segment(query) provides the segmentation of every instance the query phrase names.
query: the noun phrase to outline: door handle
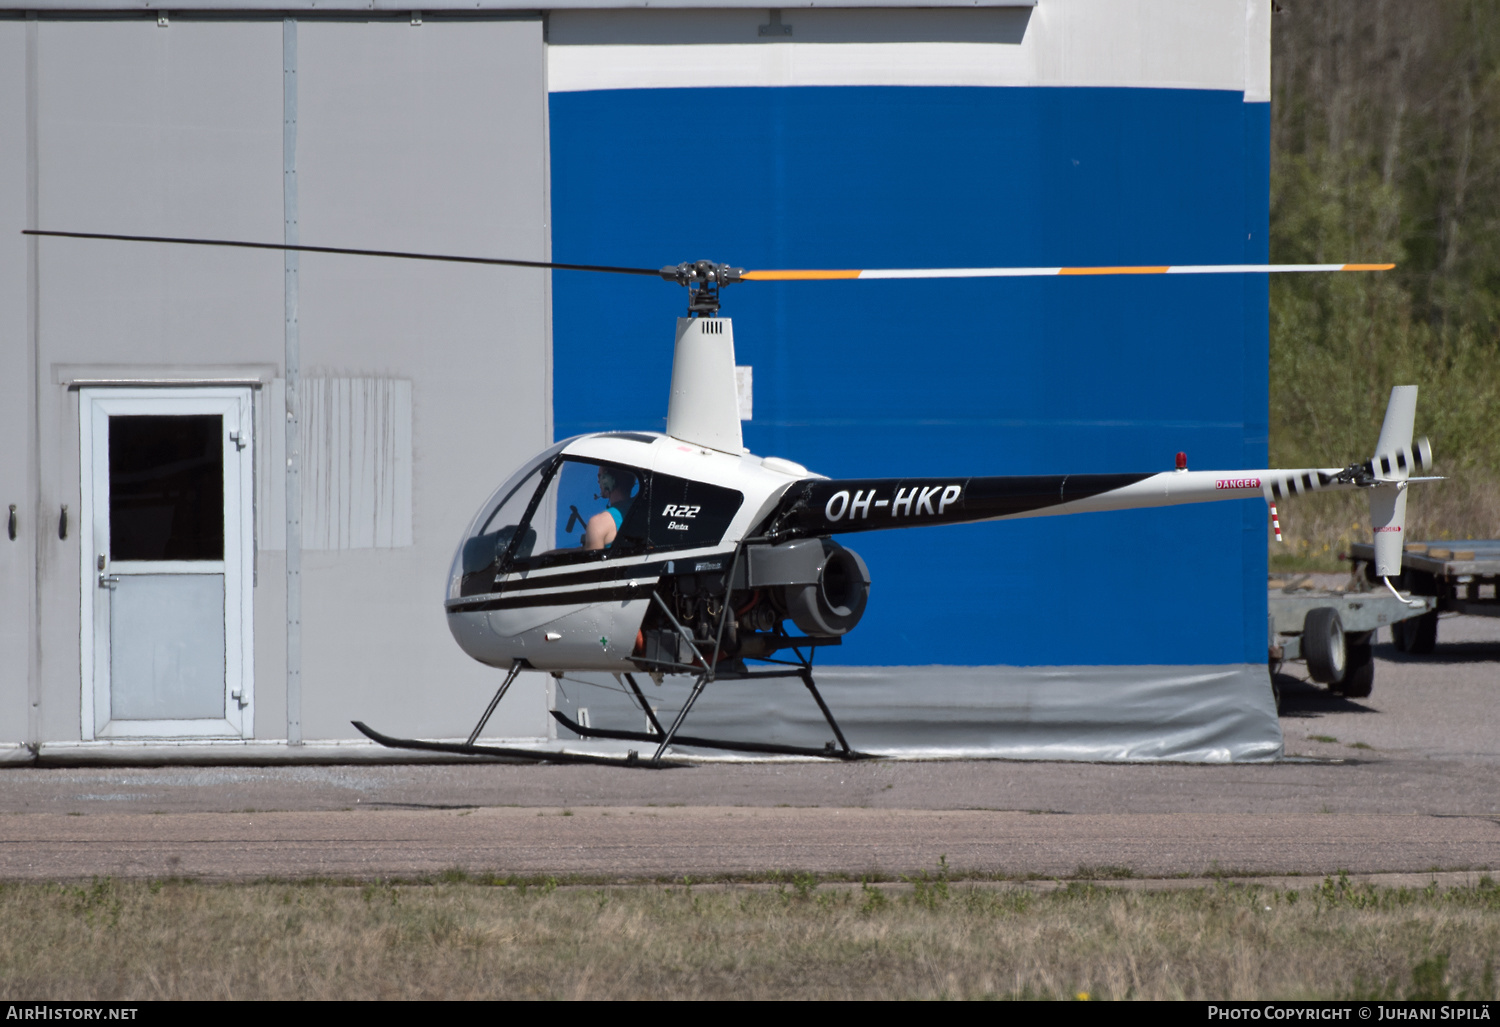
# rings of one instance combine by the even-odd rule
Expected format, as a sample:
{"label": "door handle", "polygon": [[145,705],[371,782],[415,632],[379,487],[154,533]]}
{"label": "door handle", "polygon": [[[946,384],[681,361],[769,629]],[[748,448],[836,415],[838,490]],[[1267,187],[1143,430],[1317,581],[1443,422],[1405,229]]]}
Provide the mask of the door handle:
{"label": "door handle", "polygon": [[99,573],[99,588],[105,588],[112,589],[117,585],[120,580],[118,576]]}
{"label": "door handle", "polygon": [[18,532],[17,504],[9,504],[8,529],[8,536],[11,541],[16,540]]}

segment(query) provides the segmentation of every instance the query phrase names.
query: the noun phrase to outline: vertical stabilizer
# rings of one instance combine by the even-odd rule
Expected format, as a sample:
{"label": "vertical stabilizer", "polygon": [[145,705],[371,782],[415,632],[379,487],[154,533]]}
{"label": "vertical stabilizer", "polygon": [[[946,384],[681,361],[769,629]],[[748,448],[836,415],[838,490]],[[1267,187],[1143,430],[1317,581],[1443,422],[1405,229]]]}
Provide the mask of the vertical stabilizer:
{"label": "vertical stabilizer", "polygon": [[727,317],[678,318],[666,431],[669,436],[696,445],[737,455],[744,452],[736,383],[732,323]]}
{"label": "vertical stabilizer", "polygon": [[[1394,454],[1398,450],[1411,448],[1418,387],[1413,385],[1392,387],[1385,417],[1376,447],[1376,459]],[[1396,475],[1388,473],[1379,475],[1383,477],[1407,477],[1409,472]],[[1404,466],[1400,471],[1407,472]]]}

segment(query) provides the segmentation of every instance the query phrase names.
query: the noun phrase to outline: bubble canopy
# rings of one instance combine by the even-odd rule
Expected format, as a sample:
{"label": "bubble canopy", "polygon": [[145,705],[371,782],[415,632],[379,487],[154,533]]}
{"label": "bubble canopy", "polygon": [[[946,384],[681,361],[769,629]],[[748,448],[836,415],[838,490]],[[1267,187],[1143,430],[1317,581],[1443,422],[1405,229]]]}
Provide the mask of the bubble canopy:
{"label": "bubble canopy", "polygon": [[[534,494],[541,475],[576,437],[561,441],[534,457],[518,469],[497,488],[473,519],[455,555],[449,577],[448,598],[457,598],[465,593],[464,580],[469,578],[469,590],[475,587],[477,577],[489,569],[497,567]],[[524,538],[516,549],[531,549]]]}
{"label": "bubble canopy", "polygon": [[645,443],[637,453],[601,453],[592,445],[579,452],[573,443],[599,437],[617,447],[617,435],[580,436],[558,443],[517,470],[491,496],[472,521],[452,562],[447,595],[450,600],[490,594],[497,590],[497,578],[512,569],[526,571],[668,550],[697,549],[720,544],[745,496],[739,490],[650,469],[654,461],[648,448],[658,437],[632,437],[631,444]]}

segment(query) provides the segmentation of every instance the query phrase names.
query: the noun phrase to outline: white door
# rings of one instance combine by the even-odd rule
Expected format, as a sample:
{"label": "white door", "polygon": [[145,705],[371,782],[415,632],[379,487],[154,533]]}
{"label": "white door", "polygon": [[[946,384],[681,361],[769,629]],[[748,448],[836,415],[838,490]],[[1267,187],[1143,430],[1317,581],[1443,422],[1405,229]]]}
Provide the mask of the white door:
{"label": "white door", "polygon": [[97,389],[80,390],[82,512],[83,738],[251,737],[253,732],[251,599],[252,575],[252,406],[249,388]]}

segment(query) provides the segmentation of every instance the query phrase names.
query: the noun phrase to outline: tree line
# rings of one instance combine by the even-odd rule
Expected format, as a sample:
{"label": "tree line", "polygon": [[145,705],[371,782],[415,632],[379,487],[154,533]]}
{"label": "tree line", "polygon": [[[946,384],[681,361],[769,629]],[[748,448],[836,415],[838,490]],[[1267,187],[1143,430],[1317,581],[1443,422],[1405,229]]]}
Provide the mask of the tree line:
{"label": "tree line", "polygon": [[[1392,273],[1271,277],[1271,465],[1316,465],[1368,457],[1392,384],[1419,384],[1418,431],[1432,437],[1439,469],[1453,480],[1426,489],[1411,503],[1413,536],[1500,537],[1500,232],[1500,5],[1473,0],[1279,0],[1273,18],[1272,98],[1271,259],[1275,262],[1395,262]],[[1307,555],[1326,554],[1368,533],[1358,529],[1363,503],[1345,496],[1320,498],[1288,517],[1294,546]]]}

